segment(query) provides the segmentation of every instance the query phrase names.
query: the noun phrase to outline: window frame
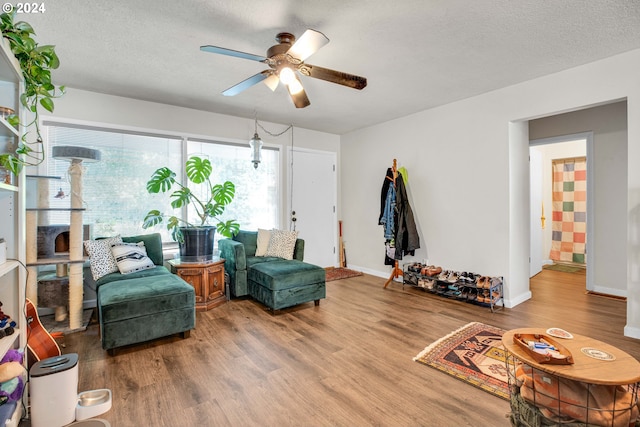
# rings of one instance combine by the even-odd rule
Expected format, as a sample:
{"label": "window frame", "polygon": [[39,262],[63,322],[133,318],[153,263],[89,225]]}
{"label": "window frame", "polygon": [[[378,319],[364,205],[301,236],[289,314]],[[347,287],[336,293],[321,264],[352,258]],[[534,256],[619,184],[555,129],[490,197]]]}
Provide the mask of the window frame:
{"label": "window frame", "polygon": [[[194,142],[208,144],[215,144],[223,146],[232,146],[247,149],[247,164],[250,164],[250,151],[248,141],[204,135],[191,134],[187,132],[180,132],[141,128],[123,125],[119,125],[49,117],[41,117],[41,127],[45,129],[49,127],[61,127],[114,133],[121,134],[179,140],[181,147],[182,164],[184,164],[188,156],[189,142]],[[275,167],[276,174],[274,182],[276,189],[275,198],[276,202],[273,228],[277,227],[280,221],[283,192],[282,183],[282,148],[278,145],[265,143],[262,148],[264,150],[277,152],[277,157]],[[36,174],[44,174],[50,159],[45,157],[45,161],[36,167],[29,167],[36,170]],[[165,248],[177,248],[177,243],[170,240],[162,242]],[[49,137],[45,137],[44,144],[45,153],[50,151]],[[186,182],[186,172],[181,167],[181,182]],[[183,207],[180,214],[184,218],[187,214],[187,207]]]}

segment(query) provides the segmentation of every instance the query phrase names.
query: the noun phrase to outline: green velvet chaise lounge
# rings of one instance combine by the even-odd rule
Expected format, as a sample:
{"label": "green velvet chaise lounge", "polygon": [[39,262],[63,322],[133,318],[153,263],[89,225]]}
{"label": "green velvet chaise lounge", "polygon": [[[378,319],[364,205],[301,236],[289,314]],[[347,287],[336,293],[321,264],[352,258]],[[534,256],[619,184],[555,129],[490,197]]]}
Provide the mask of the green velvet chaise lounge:
{"label": "green velvet chaise lounge", "polygon": [[[162,241],[159,233],[145,235],[122,237],[123,242],[128,243],[144,242],[148,257],[156,264],[154,268],[138,271],[124,275],[119,272],[110,273],[94,281],[97,292],[97,305],[102,347],[113,355],[116,348],[131,344],[135,344],[179,333],[185,338],[189,336],[190,332],[195,326],[195,292],[193,287],[176,275],[172,274],[163,265]],[[85,272],[85,280],[91,277],[91,272]]]}
{"label": "green velvet chaise lounge", "polygon": [[241,231],[232,239],[220,239],[218,243],[221,258],[225,259],[225,272],[229,275],[231,296],[235,297],[250,296],[268,307],[273,311],[312,301],[317,305],[326,295],[325,279],[326,275],[324,268],[303,262],[304,252],[304,240],[296,239],[292,260],[273,256],[256,256],[258,231]]}

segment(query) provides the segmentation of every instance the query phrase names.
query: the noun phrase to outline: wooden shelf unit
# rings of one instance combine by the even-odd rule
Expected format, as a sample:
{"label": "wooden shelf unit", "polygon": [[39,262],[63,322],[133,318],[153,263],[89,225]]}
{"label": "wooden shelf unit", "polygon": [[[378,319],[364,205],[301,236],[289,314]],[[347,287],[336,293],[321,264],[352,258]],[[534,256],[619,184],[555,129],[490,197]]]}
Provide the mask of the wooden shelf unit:
{"label": "wooden shelf unit", "polygon": [[[26,251],[25,236],[26,222],[25,218],[26,192],[25,174],[24,170],[14,178],[13,184],[0,183],[0,223],[2,227],[0,237],[5,239],[7,251],[7,261],[0,265],[0,300],[2,304],[2,311],[17,323],[13,334],[0,338],[0,358],[10,349],[25,349],[27,342],[27,320],[24,315],[26,303],[26,269],[21,267],[26,264]],[[22,122],[24,122],[24,110],[20,103],[19,96],[24,86],[21,69],[6,39],[0,37],[0,106],[9,108],[16,112]],[[21,139],[21,132],[9,124],[5,119],[0,117],[0,153],[10,152]],[[28,394],[24,392],[23,401],[18,403],[10,420],[15,426],[22,415],[22,407],[28,407]],[[25,366],[27,365],[25,354]]]}

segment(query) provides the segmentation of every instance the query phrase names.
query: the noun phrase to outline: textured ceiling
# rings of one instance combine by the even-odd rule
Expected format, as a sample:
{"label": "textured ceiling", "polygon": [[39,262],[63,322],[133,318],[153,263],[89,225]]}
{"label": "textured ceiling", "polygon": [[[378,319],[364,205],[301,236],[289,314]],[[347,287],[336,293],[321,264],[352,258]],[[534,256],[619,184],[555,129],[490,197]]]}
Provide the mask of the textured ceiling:
{"label": "textured ceiling", "polygon": [[[76,88],[232,115],[274,122],[340,134],[597,60],[640,47],[640,0],[631,0],[327,0],[113,0],[101,2],[82,0],[56,0],[45,3],[46,13],[18,16],[34,26],[40,44],[55,44],[62,64],[54,74],[54,82]],[[282,85],[273,93],[261,83],[232,98],[221,95],[222,91],[267,67],[257,62],[199,51],[201,45],[209,44],[264,56],[278,32],[287,31],[299,36],[308,28],[323,32],[331,41],[305,62],[367,77],[369,86],[360,91],[308,77],[301,78],[312,105],[296,110]]]}

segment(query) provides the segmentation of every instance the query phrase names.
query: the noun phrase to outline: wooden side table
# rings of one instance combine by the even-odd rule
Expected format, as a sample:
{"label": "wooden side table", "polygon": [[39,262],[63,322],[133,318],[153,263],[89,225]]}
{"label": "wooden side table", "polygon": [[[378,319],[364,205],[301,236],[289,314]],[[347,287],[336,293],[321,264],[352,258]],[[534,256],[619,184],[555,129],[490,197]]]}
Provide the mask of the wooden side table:
{"label": "wooden side table", "polygon": [[206,311],[218,306],[226,302],[224,277],[225,273],[224,268],[224,259],[216,257],[211,261],[205,262],[183,262],[179,259],[173,259],[168,261],[171,267],[171,272],[177,275],[194,287],[196,301],[195,306],[197,311]]}

